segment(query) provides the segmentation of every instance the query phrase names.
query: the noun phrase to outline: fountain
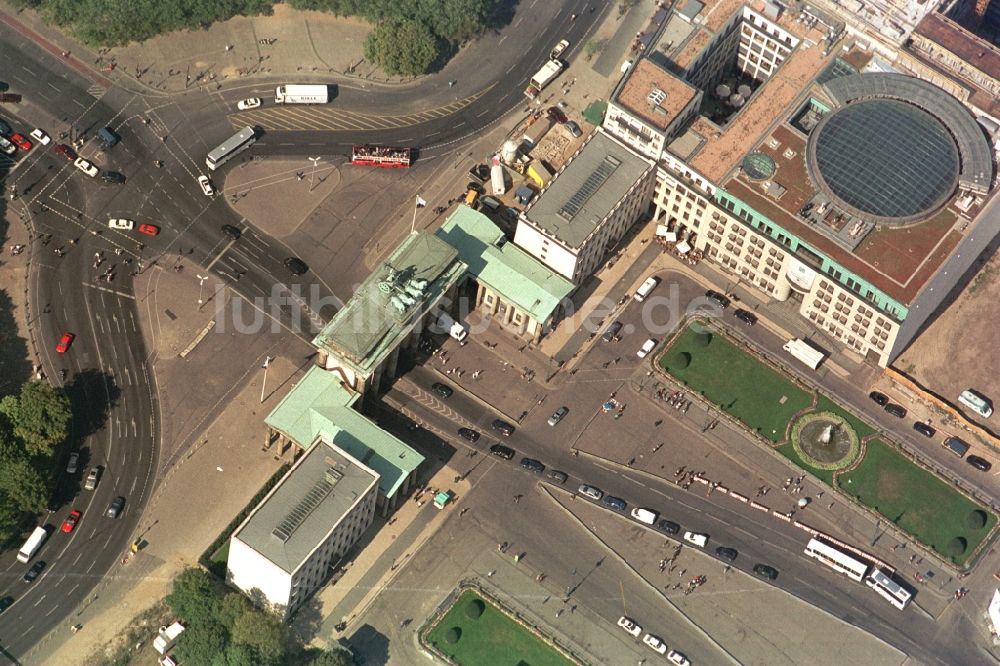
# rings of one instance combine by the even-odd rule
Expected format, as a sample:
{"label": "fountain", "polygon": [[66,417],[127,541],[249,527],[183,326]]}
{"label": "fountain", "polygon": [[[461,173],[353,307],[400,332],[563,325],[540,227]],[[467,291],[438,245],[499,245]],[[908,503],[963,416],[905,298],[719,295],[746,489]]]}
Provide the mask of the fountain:
{"label": "fountain", "polygon": [[852,427],[839,415],[828,412],[808,414],[799,419],[793,427],[792,436],[793,446],[806,463],[814,467],[824,469],[840,469],[850,464],[857,455],[859,448],[858,438]]}
{"label": "fountain", "polygon": [[824,428],[819,437],[819,440],[822,444],[827,445],[831,442],[831,438],[835,428],[835,424],[829,424]]}

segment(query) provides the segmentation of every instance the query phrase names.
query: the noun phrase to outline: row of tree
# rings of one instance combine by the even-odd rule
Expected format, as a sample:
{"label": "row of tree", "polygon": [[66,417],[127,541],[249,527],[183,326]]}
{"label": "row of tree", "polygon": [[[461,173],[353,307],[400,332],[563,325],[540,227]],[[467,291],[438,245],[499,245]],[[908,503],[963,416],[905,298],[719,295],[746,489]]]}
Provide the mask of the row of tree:
{"label": "row of tree", "polygon": [[[289,5],[300,9],[326,11],[341,16],[354,16],[367,19],[374,27],[365,44],[366,57],[392,75],[416,75],[426,73],[443,62],[461,42],[477,35],[492,24],[502,21],[501,13],[507,5],[500,0],[289,0]],[[72,31],[77,37],[92,47],[120,46],[181,29],[202,28],[235,16],[270,15],[274,3],[267,0],[90,0],[11,0],[18,6],[34,8],[49,22]]]}
{"label": "row of tree", "polygon": [[304,649],[277,617],[259,609],[240,593],[229,590],[201,568],[188,568],[174,580],[171,593],[166,597],[167,604],[186,626],[176,645],[175,654],[179,663],[227,666],[276,666],[288,664],[299,664],[311,666],[351,666],[351,656],[343,650],[321,651]]}
{"label": "row of tree", "polygon": [[68,438],[71,419],[70,403],[65,394],[42,382],[30,381],[23,385],[18,393],[0,398],[0,541],[7,542],[19,536],[28,517],[43,512],[51,495],[54,464],[57,448]]}

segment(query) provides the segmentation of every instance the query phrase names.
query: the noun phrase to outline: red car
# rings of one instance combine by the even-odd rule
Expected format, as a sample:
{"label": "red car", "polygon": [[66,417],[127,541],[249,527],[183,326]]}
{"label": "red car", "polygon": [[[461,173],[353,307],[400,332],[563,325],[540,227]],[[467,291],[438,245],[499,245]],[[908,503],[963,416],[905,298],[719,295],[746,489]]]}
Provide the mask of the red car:
{"label": "red car", "polygon": [[62,526],[62,532],[69,533],[73,531],[82,515],[81,511],[77,510],[73,510],[64,522]]}
{"label": "red car", "polygon": [[57,144],[54,148],[55,152],[63,157],[68,161],[73,161],[77,158],[77,154],[70,146],[63,144]]}
{"label": "red car", "polygon": [[56,351],[59,353],[63,353],[67,352],[70,346],[75,338],[74,334],[69,332],[65,332],[62,336],[59,342],[56,347]]}
{"label": "red car", "polygon": [[567,121],[567,117],[563,111],[557,107],[554,106],[547,109],[547,113],[548,117],[555,121],[559,123],[564,123]]}
{"label": "red car", "polygon": [[22,150],[24,151],[28,151],[31,149],[33,144],[26,138],[22,134],[16,133],[10,136],[10,140]]}
{"label": "red car", "polygon": [[141,233],[152,236],[155,236],[159,234],[160,230],[158,226],[150,224],[140,224],[138,227],[138,231]]}

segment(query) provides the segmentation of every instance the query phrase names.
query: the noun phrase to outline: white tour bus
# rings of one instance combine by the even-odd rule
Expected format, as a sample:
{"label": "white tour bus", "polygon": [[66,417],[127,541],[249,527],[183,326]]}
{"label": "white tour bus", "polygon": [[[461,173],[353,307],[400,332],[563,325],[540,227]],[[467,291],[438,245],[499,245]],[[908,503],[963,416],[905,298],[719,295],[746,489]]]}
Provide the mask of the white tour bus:
{"label": "white tour bus", "polygon": [[853,580],[861,583],[869,568],[868,564],[816,539],[811,539],[805,550],[805,554],[817,560],[838,572],[846,575]]}
{"label": "white tour bus", "polygon": [[248,126],[242,129],[210,152],[206,159],[206,164],[210,170],[214,170],[244,150],[250,147],[256,140],[254,129]]}
{"label": "white tour bus", "polygon": [[905,609],[912,597],[911,593],[896,582],[892,580],[890,576],[876,568],[873,568],[870,574],[865,580],[865,584],[899,610]]}

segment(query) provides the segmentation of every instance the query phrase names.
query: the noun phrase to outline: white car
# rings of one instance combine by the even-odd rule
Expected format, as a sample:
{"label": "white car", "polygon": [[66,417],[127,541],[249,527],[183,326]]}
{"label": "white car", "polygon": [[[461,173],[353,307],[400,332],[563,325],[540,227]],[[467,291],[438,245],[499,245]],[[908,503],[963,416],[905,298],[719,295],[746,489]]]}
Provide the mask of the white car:
{"label": "white car", "polygon": [[49,136],[42,130],[37,128],[30,131],[30,136],[37,141],[40,145],[48,145],[51,140]]}
{"label": "white car", "polygon": [[569,47],[570,43],[569,41],[564,39],[559,42],[552,50],[550,53],[550,59],[558,59],[567,48]]}
{"label": "white car", "polygon": [[691,662],[684,654],[679,652],[675,650],[671,650],[667,656],[668,660],[677,665],[678,666],[690,666]]}
{"label": "white car", "polygon": [[131,230],[134,228],[135,224],[133,220],[121,218],[111,218],[108,222],[108,228],[120,230]]}
{"label": "white car", "polygon": [[705,534],[688,531],[684,533],[684,539],[689,542],[700,547],[704,548],[709,538],[709,536]]}
{"label": "white car", "polygon": [[666,653],[667,647],[663,640],[656,636],[651,634],[646,634],[641,641],[656,652],[662,655]]}
{"label": "white car", "polygon": [[0,152],[9,155],[13,155],[16,151],[16,147],[4,136],[0,135]]}
{"label": "white car", "polygon": [[207,176],[201,175],[203,176],[199,176],[197,180],[203,192],[206,196],[213,196],[215,192],[214,188],[210,180]]}
{"label": "white car", "polygon": [[657,343],[655,339],[648,339],[642,346],[637,353],[638,358],[642,359],[646,357],[655,347]]}
{"label": "white car", "polygon": [[643,629],[632,620],[625,616],[621,616],[616,624],[634,637],[639,637]]}
{"label": "white car", "polygon": [[237,103],[237,108],[240,110],[247,110],[254,109],[260,107],[262,103],[260,98],[249,98],[241,100]]}
{"label": "white car", "polygon": [[601,490],[587,484],[583,484],[578,489],[579,493],[596,501],[600,501],[604,494]]}
{"label": "white car", "polygon": [[97,167],[87,160],[83,158],[77,158],[74,162],[74,166],[90,177],[96,177],[99,171]]}

